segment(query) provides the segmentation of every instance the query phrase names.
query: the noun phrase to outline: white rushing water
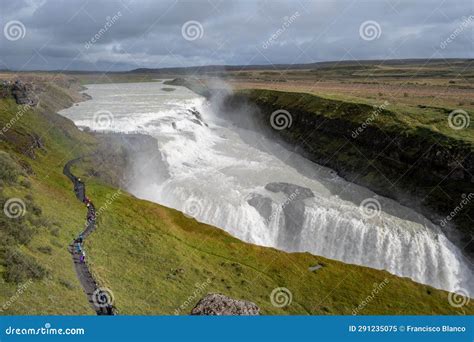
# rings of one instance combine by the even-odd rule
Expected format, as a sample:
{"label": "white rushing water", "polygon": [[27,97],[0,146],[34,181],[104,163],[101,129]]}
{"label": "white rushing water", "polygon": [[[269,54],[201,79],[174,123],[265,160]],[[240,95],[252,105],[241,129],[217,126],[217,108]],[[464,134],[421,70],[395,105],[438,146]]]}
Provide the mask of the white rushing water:
{"label": "white rushing water", "polygon": [[[452,291],[462,289],[470,295],[474,294],[473,274],[459,250],[444,235],[439,228],[412,210],[384,197],[378,196],[367,189],[345,181],[329,169],[317,165],[264,138],[260,134],[239,128],[214,113],[205,99],[184,88],[176,87],[174,91],[164,91],[162,83],[130,83],[120,84],[89,85],[87,92],[93,99],[64,110],[61,114],[72,119],[79,126],[87,126],[96,130],[110,130],[120,132],[141,132],[156,137],[163,161],[162,166],[170,176],[156,183],[131,178],[129,189],[134,195],[181,210],[201,221],[224,229],[234,236],[245,241],[288,251],[304,251],[334,259],[388,271],[435,287]],[[141,166],[148,174],[159,173],[145,163]],[[190,108],[196,108],[203,118],[191,112]]]}

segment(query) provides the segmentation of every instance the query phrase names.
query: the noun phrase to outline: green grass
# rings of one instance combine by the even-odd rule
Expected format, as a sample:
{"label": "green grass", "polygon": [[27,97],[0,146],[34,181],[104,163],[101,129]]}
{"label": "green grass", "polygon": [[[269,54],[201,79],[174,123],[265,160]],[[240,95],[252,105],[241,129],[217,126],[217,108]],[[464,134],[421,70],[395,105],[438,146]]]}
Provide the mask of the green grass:
{"label": "green grass", "polygon": [[[199,299],[208,292],[218,292],[234,298],[253,301],[260,307],[263,314],[348,314],[371,294],[375,284],[388,283],[359,314],[474,314],[474,303],[456,309],[448,304],[448,293],[373,269],[343,263],[304,253],[287,253],[242,242],[219,229],[198,222],[172,209],[138,199],[125,192],[117,194],[117,189],[94,177],[86,178],[86,173],[91,167],[108,169],[109,165],[94,165],[94,160],[86,160],[72,170],[86,179],[88,193],[101,213],[98,218],[98,228],[86,242],[87,255],[93,272],[101,284],[112,291],[120,314],[174,314],[179,307],[181,314],[187,314]],[[18,164],[28,165],[33,172],[2,188],[5,196],[24,198],[29,194],[42,213],[47,227],[36,226],[32,240],[16,247],[44,268],[48,274],[42,279],[32,279],[22,294],[17,296],[19,284],[6,281],[5,254],[1,254],[0,280],[1,286],[0,305],[15,297],[14,303],[1,314],[94,314],[77,280],[67,246],[75,235],[83,229],[86,210],[74,197],[71,183],[61,172],[66,161],[99,148],[96,138],[79,130],[68,120],[53,113],[60,107],[70,103],[71,99],[67,92],[50,85],[42,96],[41,108],[29,111],[12,127],[0,145]],[[272,290],[278,287],[288,288],[292,294],[291,305],[281,308],[273,306],[269,298]],[[28,133],[35,133],[42,138],[45,150],[35,150],[35,160],[22,153]],[[2,126],[14,117],[18,108],[10,98],[0,101],[0,122]],[[20,179],[26,178],[31,184],[30,188],[19,185]],[[315,272],[309,272],[308,267],[320,264],[324,267]],[[59,105],[54,101],[60,99]]]}
{"label": "green grass", "polygon": [[[309,112],[332,119],[343,119],[359,125],[372,115],[376,107],[381,106],[385,101],[350,99],[342,95],[322,97],[306,93],[288,92],[269,90],[252,89],[239,92],[247,95],[252,100],[258,102],[269,103],[284,109]],[[402,132],[414,131],[420,129],[431,131],[435,135],[442,135],[448,138],[474,144],[474,126],[471,125],[461,130],[454,130],[448,126],[448,117],[451,111],[457,108],[450,108],[435,107],[427,108],[414,108],[410,106],[388,102],[387,106],[375,116],[372,125],[384,130]],[[466,112],[470,117],[470,121],[474,122],[474,113]]]}
{"label": "green grass", "polygon": [[[18,283],[6,281],[5,253],[1,254],[2,260],[0,283],[2,289],[0,293],[2,314],[87,314],[91,311],[76,276],[67,246],[84,222],[84,214],[82,206],[71,195],[71,184],[61,173],[63,161],[69,160],[71,156],[70,150],[90,138],[82,135],[69,121],[47,112],[51,109],[46,95],[41,109],[27,111],[5,135],[6,139],[1,141],[1,149],[9,153],[17,162],[27,166],[35,174],[26,176],[32,187],[28,189],[16,183],[4,186],[4,197],[9,198],[15,197],[24,200],[28,195],[32,196],[35,204],[41,209],[45,227],[41,225],[34,226],[34,235],[29,243],[17,246],[18,252],[31,258],[45,269],[48,275],[42,279]],[[27,133],[34,133],[40,135],[47,151],[36,151],[36,160],[29,158],[21,152],[28,143]],[[10,99],[2,99],[0,103],[0,121],[2,127],[18,113],[19,107]],[[51,250],[50,254],[43,253],[40,249],[46,247]],[[19,295],[19,287],[25,285],[24,292]],[[7,301],[13,299],[12,304],[2,307]],[[63,94],[55,92],[55,97],[59,97]],[[78,153],[83,152],[79,148]]]}
{"label": "green grass", "polygon": [[[188,218],[176,211],[123,194],[102,215],[100,225],[89,246],[95,271],[109,288],[113,290],[120,312],[134,314],[173,314],[196,290],[196,284],[207,284],[204,292],[219,292],[232,297],[253,301],[259,306],[264,314],[350,314],[372,291],[375,284],[381,284],[386,278],[388,283],[368,306],[362,310],[360,314],[421,314],[446,313],[459,314],[472,311],[472,306],[456,310],[447,304],[447,293],[391,275],[386,272],[347,264],[304,253],[286,253],[270,248],[259,247],[239,241],[220,230]],[[276,308],[271,304],[269,297],[273,289],[279,287],[287,287],[293,296],[293,304],[284,308]],[[93,182],[89,187],[91,196],[98,202],[103,202],[116,191]],[[325,267],[315,272],[310,272],[307,268],[319,264]],[[189,312],[192,305],[182,312]],[[200,298],[193,298],[194,304]],[[175,272],[181,268],[184,272]]]}

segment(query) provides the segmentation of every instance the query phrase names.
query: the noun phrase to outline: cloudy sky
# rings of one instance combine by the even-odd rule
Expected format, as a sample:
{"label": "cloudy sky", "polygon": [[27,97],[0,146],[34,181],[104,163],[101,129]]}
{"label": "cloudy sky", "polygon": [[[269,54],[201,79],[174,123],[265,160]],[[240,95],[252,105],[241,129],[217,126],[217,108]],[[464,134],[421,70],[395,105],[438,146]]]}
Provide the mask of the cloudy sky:
{"label": "cloudy sky", "polygon": [[220,64],[235,65],[301,63],[363,59],[430,58],[474,57],[474,0],[289,0],[285,1],[217,0],[176,1],[130,0],[0,0],[0,69],[29,70],[88,70],[119,71],[142,67],[154,68]]}

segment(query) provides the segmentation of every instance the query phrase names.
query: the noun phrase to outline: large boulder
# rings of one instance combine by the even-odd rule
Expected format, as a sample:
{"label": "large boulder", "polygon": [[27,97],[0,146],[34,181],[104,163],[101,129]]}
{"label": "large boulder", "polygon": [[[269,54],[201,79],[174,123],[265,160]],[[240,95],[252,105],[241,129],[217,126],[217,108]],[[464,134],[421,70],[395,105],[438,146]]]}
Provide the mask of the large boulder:
{"label": "large boulder", "polygon": [[11,92],[17,103],[18,104],[23,105],[36,106],[38,103],[38,98],[34,91],[34,87],[32,83],[27,83],[17,80],[11,87]]}
{"label": "large boulder", "polygon": [[306,206],[304,200],[315,196],[311,189],[293,184],[282,182],[275,182],[273,183],[268,183],[265,187],[266,190],[277,193],[280,192],[286,195],[287,197],[286,201],[280,206],[283,212],[285,224],[279,229],[277,241],[277,245],[287,250],[297,250],[301,248],[301,235],[305,218],[305,210]]}
{"label": "large boulder", "polygon": [[257,305],[251,302],[242,300],[235,300],[221,294],[213,294],[211,293],[202,298],[191,311],[191,315],[260,315],[260,310]]}

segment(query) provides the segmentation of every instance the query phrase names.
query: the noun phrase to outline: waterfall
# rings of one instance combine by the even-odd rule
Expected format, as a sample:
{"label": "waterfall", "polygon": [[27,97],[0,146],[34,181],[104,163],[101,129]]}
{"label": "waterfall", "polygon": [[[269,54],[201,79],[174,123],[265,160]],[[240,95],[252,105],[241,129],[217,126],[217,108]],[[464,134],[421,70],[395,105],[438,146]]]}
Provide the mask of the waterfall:
{"label": "waterfall", "polygon": [[236,127],[226,120],[200,97],[181,87],[172,92],[162,91],[160,83],[128,83],[109,85],[90,85],[87,91],[94,99],[64,110],[62,114],[74,120],[77,124],[99,130],[103,128],[93,115],[106,107],[111,114],[108,130],[123,132],[138,131],[155,137],[163,160],[164,174],[169,175],[159,183],[146,183],[143,179],[155,179],[156,169],[146,169],[139,180],[131,174],[129,192],[139,197],[178,209],[200,221],[222,228],[237,238],[247,242],[293,252],[307,252],[348,263],[386,270],[393,274],[449,291],[461,289],[473,296],[474,292],[473,272],[457,247],[448,240],[440,229],[420,214],[392,200],[376,195],[368,189],[345,181],[331,170],[313,163],[256,133]]}

